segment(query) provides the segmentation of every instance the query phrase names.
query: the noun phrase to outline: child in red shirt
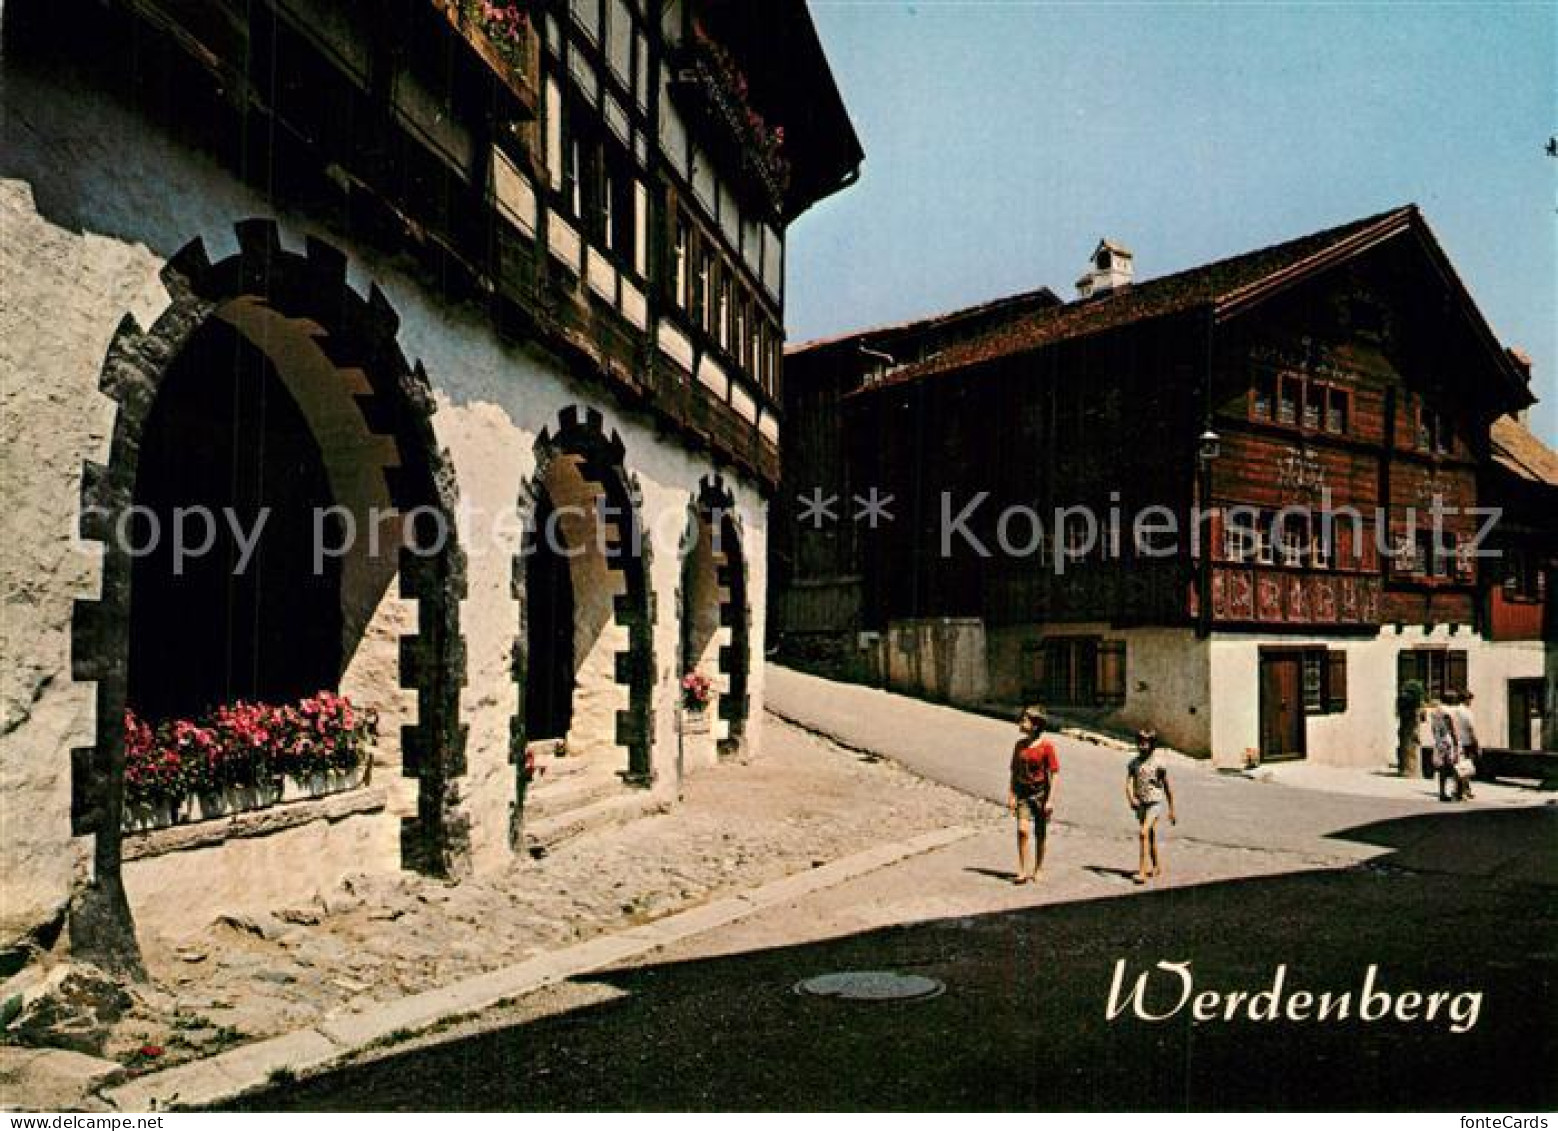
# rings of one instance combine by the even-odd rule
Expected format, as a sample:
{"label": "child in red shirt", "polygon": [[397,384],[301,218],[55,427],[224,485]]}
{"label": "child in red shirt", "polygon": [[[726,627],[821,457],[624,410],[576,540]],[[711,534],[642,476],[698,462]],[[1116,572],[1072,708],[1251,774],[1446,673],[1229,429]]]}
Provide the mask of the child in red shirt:
{"label": "child in red shirt", "polygon": [[[1018,725],[1023,737],[1015,744],[1012,754],[1008,806],[1017,818],[1018,871],[1013,883],[1024,884],[1038,879],[1044,862],[1048,822],[1052,814],[1059,766],[1058,756],[1052,743],[1043,736],[1049,722],[1040,707],[1029,707],[1019,716]],[[1029,825],[1033,829],[1034,851],[1032,869],[1028,865]]]}

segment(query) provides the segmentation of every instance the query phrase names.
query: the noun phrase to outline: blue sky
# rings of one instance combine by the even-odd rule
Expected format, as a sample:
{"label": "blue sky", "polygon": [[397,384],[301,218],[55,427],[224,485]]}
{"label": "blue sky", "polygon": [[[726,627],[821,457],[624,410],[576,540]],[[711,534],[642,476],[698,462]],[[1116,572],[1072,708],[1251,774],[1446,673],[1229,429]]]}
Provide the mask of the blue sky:
{"label": "blue sky", "polygon": [[1558,127],[1558,3],[1070,3],[811,0],[811,9],[867,155],[860,183],[805,214],[791,230],[787,306],[792,342],[942,310],[1045,285],[1068,299],[1097,238],[1107,235],[1134,248],[1138,278],[1157,276],[1411,202],[1418,203],[1497,335],[1536,360],[1534,429],[1558,447],[1558,161],[1543,152]]}

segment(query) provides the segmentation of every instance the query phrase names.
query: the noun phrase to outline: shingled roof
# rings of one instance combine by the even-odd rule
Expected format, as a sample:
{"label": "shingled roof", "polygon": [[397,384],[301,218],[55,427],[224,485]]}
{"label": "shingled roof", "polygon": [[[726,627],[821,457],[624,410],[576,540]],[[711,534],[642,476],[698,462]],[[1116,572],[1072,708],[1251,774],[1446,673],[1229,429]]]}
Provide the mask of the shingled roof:
{"label": "shingled roof", "polygon": [[1513,418],[1505,416],[1495,421],[1491,430],[1492,454],[1494,461],[1517,476],[1532,482],[1558,487],[1558,455],[1523,425]]}
{"label": "shingled roof", "polygon": [[1157,318],[1210,308],[1218,321],[1227,318],[1266,297],[1413,228],[1442,275],[1471,312],[1473,330],[1496,356],[1493,363],[1505,373],[1516,401],[1531,403],[1530,392],[1477,310],[1414,204],[1410,204],[1373,216],[1192,269],[1119,288],[1107,294],[1033,312],[947,349],[924,362],[903,368],[860,395]]}
{"label": "shingled roof", "polygon": [[1055,307],[1063,305],[1062,300],[1046,285],[1033,290],[984,301],[973,305],[851,331],[808,340],[785,346],[785,357],[792,358],[841,343],[902,335],[979,316],[994,315],[1009,307],[1015,315],[1025,314],[1029,308]]}

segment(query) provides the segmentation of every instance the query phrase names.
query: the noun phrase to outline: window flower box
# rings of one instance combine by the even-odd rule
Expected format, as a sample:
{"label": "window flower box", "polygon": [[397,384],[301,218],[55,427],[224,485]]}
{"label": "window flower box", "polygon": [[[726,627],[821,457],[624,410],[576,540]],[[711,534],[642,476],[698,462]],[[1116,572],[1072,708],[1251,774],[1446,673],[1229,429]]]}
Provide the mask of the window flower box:
{"label": "window flower box", "polygon": [[539,71],[538,45],[527,7],[521,0],[432,0],[446,19],[523,107],[526,117],[534,118],[538,102],[537,79]]}
{"label": "window flower box", "polygon": [[727,50],[695,20],[693,34],[679,56],[671,89],[680,95],[686,109],[701,119],[727,141],[744,173],[766,200],[776,215],[782,215],[790,178],[783,126],[771,126],[750,103],[747,80]]}
{"label": "window flower box", "polygon": [[224,706],[200,718],[167,720],[154,728],[128,710],[125,716],[125,830],[137,831],[218,818],[294,800],[319,797],[368,784],[378,724],[376,712],[355,707],[345,696],[323,691],[296,704],[282,706],[241,702]]}

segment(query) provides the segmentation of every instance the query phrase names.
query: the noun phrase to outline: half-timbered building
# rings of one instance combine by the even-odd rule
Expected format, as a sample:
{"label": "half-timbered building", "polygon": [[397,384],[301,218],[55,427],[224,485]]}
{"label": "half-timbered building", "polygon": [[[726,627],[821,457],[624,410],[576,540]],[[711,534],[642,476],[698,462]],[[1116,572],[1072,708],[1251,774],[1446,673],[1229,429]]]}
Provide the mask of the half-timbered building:
{"label": "half-timbered building", "polygon": [[856,177],[862,154],[803,0],[394,0],[116,0],[83,8],[14,0],[3,11],[0,168],[0,384],[4,398],[4,752],[0,759],[0,947],[19,947],[60,927],[105,961],[134,961],[132,923],[195,923],[234,903],[308,896],[350,870],[410,868],[441,876],[497,866],[573,831],[666,804],[682,771],[757,742],[761,720],[767,500],[777,481],[786,226]]}
{"label": "half-timbered building", "polygon": [[[795,465],[782,495],[788,508],[817,490],[842,497],[840,530],[799,508],[786,513],[775,545],[799,549],[776,566],[779,649],[798,661],[854,667],[892,684],[955,700],[1040,701],[1063,713],[1123,727],[1154,726],[1171,744],[1227,764],[1303,756],[1334,765],[1383,765],[1396,749],[1398,684],[1474,689],[1488,745],[1509,739],[1511,689],[1542,675],[1541,648],[1494,648],[1492,624],[1510,620],[1484,552],[1498,550],[1485,499],[1495,420],[1532,402],[1528,374],[1494,337],[1417,208],[1409,206],[1178,274],[1136,282],[1130,249],[1101,240],[1071,302],[1015,310],[975,334],[891,363],[823,343],[791,354],[785,395],[793,417],[828,406],[840,455],[834,479],[814,485],[807,464]],[[857,613],[827,647],[825,617],[806,613],[818,595]],[[873,490],[892,514],[873,531],[854,521]]]}

